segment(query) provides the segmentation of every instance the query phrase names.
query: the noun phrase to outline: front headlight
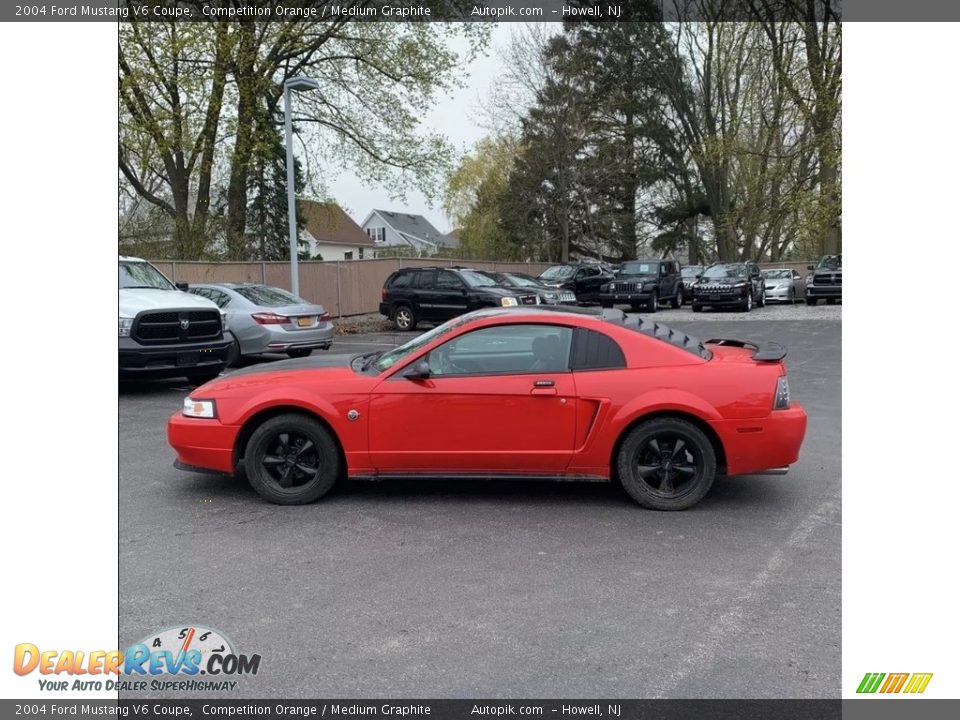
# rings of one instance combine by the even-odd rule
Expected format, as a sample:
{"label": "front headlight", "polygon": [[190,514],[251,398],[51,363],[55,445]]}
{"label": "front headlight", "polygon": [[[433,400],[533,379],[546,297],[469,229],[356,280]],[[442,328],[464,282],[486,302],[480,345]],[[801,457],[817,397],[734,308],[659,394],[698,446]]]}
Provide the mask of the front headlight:
{"label": "front headlight", "polygon": [[807,275],[805,279],[805,285],[809,286],[810,285],[812,284],[813,280],[813,276],[811,275]]}
{"label": "front headlight", "polygon": [[119,337],[129,337],[133,321],[133,318],[119,316]]}
{"label": "front headlight", "polygon": [[199,400],[188,397],[183,400],[183,415],[187,417],[212,419],[216,418],[216,406],[214,400]]}
{"label": "front headlight", "polygon": [[228,317],[225,311],[220,312],[222,328],[225,332],[229,328],[228,321]]}
{"label": "front headlight", "polygon": [[500,301],[501,307],[511,307],[520,305],[516,297],[503,297]]}
{"label": "front headlight", "polygon": [[609,292],[613,292],[615,289],[615,283],[610,282],[608,286],[608,290]]}

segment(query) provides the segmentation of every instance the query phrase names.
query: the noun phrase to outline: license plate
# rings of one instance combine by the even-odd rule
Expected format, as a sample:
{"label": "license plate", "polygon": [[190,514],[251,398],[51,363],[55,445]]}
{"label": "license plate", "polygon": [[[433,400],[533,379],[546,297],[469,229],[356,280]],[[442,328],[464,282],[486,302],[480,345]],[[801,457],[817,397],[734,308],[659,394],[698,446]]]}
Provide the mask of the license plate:
{"label": "license plate", "polygon": [[200,354],[197,352],[179,352],[177,355],[177,366],[192,366],[198,364],[200,361]]}
{"label": "license plate", "polygon": [[303,327],[308,327],[313,324],[314,318],[312,317],[298,317],[297,322],[298,326]]}
{"label": "license plate", "polygon": [[724,299],[724,296],[715,295],[714,296],[710,296],[709,299],[713,301],[720,301]]}

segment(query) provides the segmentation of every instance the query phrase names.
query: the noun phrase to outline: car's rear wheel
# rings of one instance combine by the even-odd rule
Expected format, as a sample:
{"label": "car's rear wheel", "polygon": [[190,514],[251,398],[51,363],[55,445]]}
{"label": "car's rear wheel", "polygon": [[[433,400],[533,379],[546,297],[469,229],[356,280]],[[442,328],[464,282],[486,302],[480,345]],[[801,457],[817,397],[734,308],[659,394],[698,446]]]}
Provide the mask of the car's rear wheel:
{"label": "car's rear wheel", "polygon": [[228,351],[227,367],[232,367],[238,365],[241,359],[241,349],[238,341],[234,337]]}
{"label": "car's rear wheel", "polygon": [[298,349],[292,349],[287,351],[287,355],[291,358],[300,358],[309,356],[313,350],[312,348],[300,348]]}
{"label": "car's rear wheel", "polygon": [[652,313],[657,311],[658,307],[658,296],[656,291],[652,291],[647,301],[646,310]]}
{"label": "car's rear wheel", "polygon": [[703,498],[712,486],[716,473],[716,456],[710,441],[700,429],[687,421],[675,418],[658,418],[642,423],[632,430],[621,445],[617,460],[617,469],[621,483],[630,496],[643,507],[659,510],[682,510],[693,506]]}
{"label": "car's rear wheel", "polygon": [[393,316],[393,323],[397,329],[403,331],[415,329],[417,321],[413,311],[409,306],[402,305],[395,308]]}
{"label": "car's rear wheel", "polygon": [[316,421],[299,414],[285,414],[267,420],[254,431],[249,440],[244,455],[244,467],[251,486],[263,497],[273,503],[289,505],[310,503],[325,495],[334,485],[338,474],[340,461],[336,446],[329,432]]}

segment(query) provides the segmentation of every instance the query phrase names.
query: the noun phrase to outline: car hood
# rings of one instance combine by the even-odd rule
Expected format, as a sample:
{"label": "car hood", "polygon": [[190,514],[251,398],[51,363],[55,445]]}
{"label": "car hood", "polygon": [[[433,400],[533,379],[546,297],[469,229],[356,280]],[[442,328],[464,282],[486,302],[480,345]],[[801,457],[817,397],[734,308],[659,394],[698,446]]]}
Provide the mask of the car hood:
{"label": "car hood", "polygon": [[181,309],[194,310],[205,310],[214,309],[219,311],[218,306],[212,301],[194,294],[175,290],[165,290],[153,288],[120,288],[119,293],[119,315],[126,317],[132,317],[145,310]]}
{"label": "car hood", "polygon": [[640,274],[618,274],[612,279],[615,281],[625,281],[629,282],[644,281],[652,281],[657,279],[657,275],[648,273],[642,273]]}
{"label": "car hood", "polygon": [[835,269],[825,268],[817,268],[813,271],[814,275],[827,275],[842,274],[842,267],[839,267]]}
{"label": "car hood", "polygon": [[237,370],[203,385],[201,389],[194,391],[194,396],[199,397],[205,392],[214,393],[277,383],[295,382],[307,375],[312,382],[328,382],[334,385],[348,378],[366,377],[354,372],[349,365],[356,354],[323,354],[325,355],[264,363]]}
{"label": "car hood", "polygon": [[521,295],[537,294],[535,289],[510,288],[495,286],[484,286],[486,287],[475,288],[475,291],[483,293],[495,295],[501,297],[509,297]]}

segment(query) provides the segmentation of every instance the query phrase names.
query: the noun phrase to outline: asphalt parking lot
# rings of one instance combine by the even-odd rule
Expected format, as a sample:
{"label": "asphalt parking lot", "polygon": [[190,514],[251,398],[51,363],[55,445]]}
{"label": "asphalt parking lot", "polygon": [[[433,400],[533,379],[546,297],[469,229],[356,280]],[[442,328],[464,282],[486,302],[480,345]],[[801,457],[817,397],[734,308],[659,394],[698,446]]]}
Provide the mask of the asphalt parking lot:
{"label": "asphalt parking lot", "polygon": [[[165,439],[165,422],[191,388],[176,381],[120,386],[120,640],[123,647],[160,628],[195,623],[221,630],[241,652],[263,656],[259,674],[242,678],[230,697],[837,697],[840,691],[841,567],[841,307],[760,308],[749,315],[663,310],[656,318],[698,336],[772,340],[788,345],[791,392],[809,413],[808,432],[799,462],[787,476],[721,478],[701,504],[681,514],[643,511],[613,485],[426,481],[344,485],[316,504],[300,507],[273,507],[236,479],[180,472]],[[359,352],[384,348],[412,334],[340,337],[332,352]]]}

